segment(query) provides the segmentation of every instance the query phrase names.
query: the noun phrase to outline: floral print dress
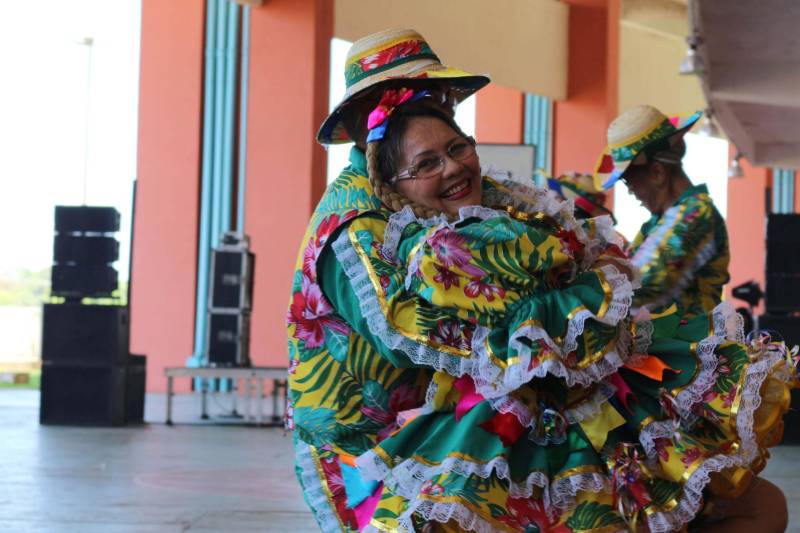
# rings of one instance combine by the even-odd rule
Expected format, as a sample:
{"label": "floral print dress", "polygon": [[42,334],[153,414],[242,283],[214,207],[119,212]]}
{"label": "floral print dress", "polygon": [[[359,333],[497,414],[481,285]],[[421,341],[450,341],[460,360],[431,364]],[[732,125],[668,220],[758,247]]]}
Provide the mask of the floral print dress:
{"label": "floral print dress", "polygon": [[[748,473],[763,466],[764,448],[777,439],[790,371],[780,354],[743,346],[736,316],[725,306],[686,322],[674,307],[633,322],[628,316],[633,290],[609,222],[601,219],[578,225],[569,206],[540,191],[485,179],[484,206],[464,209],[458,220],[417,220],[410,212],[390,213],[379,207],[351,211],[333,219],[330,213],[309,229],[299,261],[289,319],[290,347],[290,395],[299,480],[322,531],[415,531],[435,526],[444,531],[624,531],[645,524],[653,531],[675,530],[698,515],[713,478],[715,493],[730,493],[745,485]],[[356,165],[330,192],[368,185]]]}

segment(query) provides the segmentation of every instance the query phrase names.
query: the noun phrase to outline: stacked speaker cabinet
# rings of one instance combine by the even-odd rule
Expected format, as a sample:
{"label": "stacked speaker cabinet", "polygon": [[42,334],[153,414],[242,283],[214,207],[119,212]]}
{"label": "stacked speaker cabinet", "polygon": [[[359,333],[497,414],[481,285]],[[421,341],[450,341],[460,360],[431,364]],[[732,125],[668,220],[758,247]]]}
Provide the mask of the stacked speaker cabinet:
{"label": "stacked speaker cabinet", "polygon": [[[776,331],[781,334],[789,347],[800,344],[800,214],[770,214],[767,219],[766,240],[766,297],[765,301],[766,313],[759,318],[759,328]],[[784,443],[800,444],[800,391],[793,390],[791,407],[784,419],[785,428]]]}
{"label": "stacked speaker cabinet", "polygon": [[144,400],[144,357],[129,355],[129,311],[127,306],[118,304],[104,305],[82,303],[85,297],[111,297],[117,286],[117,273],[112,264],[118,257],[119,249],[115,234],[119,229],[119,214],[113,207],[57,206],[55,216],[54,262],[52,276],[51,295],[63,298],[64,303],[45,303],[43,313],[42,364],[40,422],[44,424],[86,425],[108,426],[142,421]]}
{"label": "stacked speaker cabinet", "polygon": [[250,252],[247,236],[230,232],[224,234],[220,246],[212,250],[208,316],[208,365],[213,366],[250,366],[249,346],[254,264],[254,255]]}

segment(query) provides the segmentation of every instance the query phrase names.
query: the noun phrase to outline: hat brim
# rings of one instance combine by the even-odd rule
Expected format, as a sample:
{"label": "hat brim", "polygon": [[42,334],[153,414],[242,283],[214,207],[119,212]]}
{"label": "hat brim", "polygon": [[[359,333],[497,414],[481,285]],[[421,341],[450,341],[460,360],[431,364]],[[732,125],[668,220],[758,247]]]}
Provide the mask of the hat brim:
{"label": "hat brim", "polygon": [[404,86],[411,88],[426,88],[431,86],[431,82],[448,82],[457,102],[461,102],[488,84],[490,80],[489,76],[471,74],[462,70],[437,64],[433,64],[428,67],[412,74],[396,75],[389,74],[346,96],[333,110],[321,125],[316,138],[319,143],[327,145],[353,142],[344,127],[342,120],[344,109],[347,105],[373,91],[402,81]]}
{"label": "hat brim", "polygon": [[[617,162],[611,157],[612,145],[606,145],[595,166],[594,180],[595,186],[600,190],[607,190],[614,186],[624,175],[634,161],[643,153],[650,155],[649,151],[665,138],[660,138],[652,141],[642,146],[631,160]],[[699,111],[687,116],[674,116],[669,119],[676,129],[667,138],[671,144],[675,141],[681,139],[697,122],[703,113]]]}

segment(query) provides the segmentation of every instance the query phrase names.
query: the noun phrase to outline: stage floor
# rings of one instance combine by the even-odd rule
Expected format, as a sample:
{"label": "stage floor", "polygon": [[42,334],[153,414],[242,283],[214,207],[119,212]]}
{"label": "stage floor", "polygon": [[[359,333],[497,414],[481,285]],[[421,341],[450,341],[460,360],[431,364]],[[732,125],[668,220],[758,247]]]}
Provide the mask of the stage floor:
{"label": "stage floor", "polygon": [[[236,419],[216,419],[228,425],[201,424],[199,400],[190,396],[177,396],[174,411],[175,426],[164,426],[164,395],[155,394],[147,396],[146,425],[121,428],[86,428],[39,426],[38,421],[38,391],[0,389],[0,531],[21,532],[88,533],[216,532],[317,532],[294,476],[291,441],[281,429],[248,427],[232,424]],[[777,446],[764,476],[785,490],[791,515],[789,531],[800,533],[800,447]],[[210,400],[211,413],[223,413],[231,408],[229,397]]]}

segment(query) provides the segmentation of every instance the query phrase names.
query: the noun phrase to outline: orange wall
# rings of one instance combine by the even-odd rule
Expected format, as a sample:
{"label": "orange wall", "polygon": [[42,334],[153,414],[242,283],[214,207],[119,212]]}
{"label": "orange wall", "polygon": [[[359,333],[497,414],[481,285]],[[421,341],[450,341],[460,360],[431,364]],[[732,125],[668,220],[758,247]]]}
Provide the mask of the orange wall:
{"label": "orange wall", "polygon": [[138,174],[133,253],[131,309],[131,352],[148,356],[148,390],[165,390],[163,367],[168,366],[183,366],[193,347],[202,98],[203,32],[204,18],[202,4],[194,0],[142,0],[142,15],[138,150],[137,160]]}
{"label": "orange wall", "polygon": [[493,84],[490,85],[478,92],[476,96],[476,139],[482,143],[498,143],[521,144],[523,140],[524,116],[524,96],[522,92]]}
{"label": "orange wall", "polygon": [[285,365],[287,361],[285,324],[292,276],[298,249],[312,210],[325,188],[326,156],[324,150],[315,140],[316,130],[326,115],[328,100],[329,45],[333,29],[332,0],[269,0],[262,7],[252,9],[251,22],[250,75],[248,119],[247,188],[245,231],[250,236],[252,248],[256,256],[256,266],[250,352],[254,365]]}
{"label": "orange wall", "polygon": [[[729,234],[731,258],[730,268],[731,280],[725,290],[726,298],[731,298],[731,291],[733,287],[751,280],[756,280],[764,291],[766,257],[765,252],[765,228],[766,220],[765,191],[771,179],[770,169],[753,167],[744,159],[740,159],[745,177],[729,180],[728,185],[727,229]],[[732,300],[735,306],[745,305],[742,301]],[[762,302],[759,312],[764,311]]]}
{"label": "orange wall", "polygon": [[598,157],[604,146],[608,115],[606,94],[606,9],[571,4],[569,11],[569,56],[568,99],[554,104],[553,168],[556,174],[573,171],[592,172]]}

